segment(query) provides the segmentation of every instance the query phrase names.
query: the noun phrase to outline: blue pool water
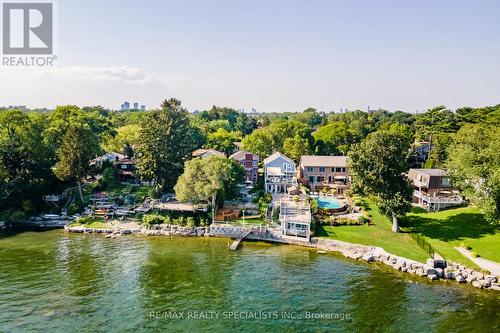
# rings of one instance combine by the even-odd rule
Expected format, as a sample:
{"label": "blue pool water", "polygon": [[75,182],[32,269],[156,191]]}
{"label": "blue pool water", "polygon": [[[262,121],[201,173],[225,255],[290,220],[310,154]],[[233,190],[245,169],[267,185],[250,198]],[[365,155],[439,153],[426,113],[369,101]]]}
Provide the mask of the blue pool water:
{"label": "blue pool water", "polygon": [[315,200],[317,200],[319,208],[326,209],[336,209],[342,207],[342,203],[339,201],[333,198],[329,197],[319,197]]}

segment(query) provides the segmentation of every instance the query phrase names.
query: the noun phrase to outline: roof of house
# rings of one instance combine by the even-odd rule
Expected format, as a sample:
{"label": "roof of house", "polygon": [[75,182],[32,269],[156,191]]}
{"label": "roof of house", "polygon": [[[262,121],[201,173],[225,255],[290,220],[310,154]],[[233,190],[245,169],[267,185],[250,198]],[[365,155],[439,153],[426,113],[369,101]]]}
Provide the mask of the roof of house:
{"label": "roof of house", "polygon": [[259,161],[259,156],[248,151],[242,150],[240,150],[231,155],[230,154],[230,158],[240,161],[239,160],[245,159],[246,155],[248,154],[252,154],[253,156],[253,160]]}
{"label": "roof of house", "polygon": [[431,176],[443,176],[445,175],[445,171],[441,169],[410,169],[410,171],[412,171],[424,174]]}
{"label": "roof of house", "polygon": [[192,152],[192,154],[193,157],[198,157],[205,154],[210,154],[224,156],[225,158],[225,154],[216,150],[212,149],[198,149]]}
{"label": "roof of house", "polygon": [[311,167],[347,167],[347,156],[312,156],[301,156],[301,165]]}
{"label": "roof of house", "polygon": [[280,152],[276,152],[266,158],[265,160],[264,158],[264,164],[267,164],[281,157],[287,160],[292,164],[295,165],[295,162],[286,156],[280,153]]}
{"label": "roof of house", "polygon": [[115,160],[118,156],[118,159],[122,159],[126,157],[125,155],[119,153],[113,152],[108,152],[92,160],[91,163],[95,163],[97,161],[101,161],[110,160],[108,161]]}

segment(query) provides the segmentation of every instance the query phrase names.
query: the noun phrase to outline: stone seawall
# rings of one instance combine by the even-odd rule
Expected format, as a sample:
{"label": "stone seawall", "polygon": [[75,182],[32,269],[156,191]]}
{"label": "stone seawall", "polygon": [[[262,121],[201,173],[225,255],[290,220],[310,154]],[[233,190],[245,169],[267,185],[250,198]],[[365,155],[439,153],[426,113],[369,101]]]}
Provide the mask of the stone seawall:
{"label": "stone seawall", "polygon": [[462,265],[443,260],[428,259],[425,264],[386,252],[383,248],[350,243],[341,241],[323,238],[312,238],[310,242],[295,238],[282,236],[279,230],[258,227],[250,228],[226,225],[214,225],[207,227],[190,228],[174,225],[155,225],[149,228],[109,229],[97,229],[78,226],[69,227],[65,226],[65,230],[69,232],[88,233],[103,233],[110,238],[114,238],[129,234],[137,234],[149,236],[202,236],[211,237],[238,238],[251,230],[252,232],[244,239],[295,245],[318,249],[322,251],[339,252],[348,258],[370,262],[380,262],[397,270],[422,277],[426,277],[430,280],[452,280],[458,283],[468,283],[477,288],[495,290],[500,290],[500,284],[497,276],[486,274],[469,269]]}

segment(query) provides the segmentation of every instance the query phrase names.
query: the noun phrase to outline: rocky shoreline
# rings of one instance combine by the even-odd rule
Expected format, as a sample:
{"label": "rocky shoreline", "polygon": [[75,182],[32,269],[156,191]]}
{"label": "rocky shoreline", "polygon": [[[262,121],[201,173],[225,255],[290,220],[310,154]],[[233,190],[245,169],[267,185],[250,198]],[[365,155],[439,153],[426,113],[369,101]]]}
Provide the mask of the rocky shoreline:
{"label": "rocky shoreline", "polygon": [[310,242],[282,236],[274,230],[266,228],[249,228],[229,226],[217,226],[190,228],[174,225],[155,225],[149,228],[142,227],[119,229],[105,229],[89,228],[82,226],[65,226],[64,229],[68,232],[106,234],[106,238],[115,238],[130,234],[150,236],[171,236],[196,237],[200,236],[213,237],[237,238],[250,230],[252,231],[246,239],[303,246],[316,248],[320,251],[340,252],[346,257],[357,260],[362,260],[368,262],[380,262],[397,270],[422,277],[427,277],[430,281],[443,280],[449,280],[458,283],[468,283],[477,288],[500,291],[499,277],[473,270],[459,264],[444,260],[428,259],[425,264],[386,252],[383,248],[350,243],[322,238],[312,238]]}

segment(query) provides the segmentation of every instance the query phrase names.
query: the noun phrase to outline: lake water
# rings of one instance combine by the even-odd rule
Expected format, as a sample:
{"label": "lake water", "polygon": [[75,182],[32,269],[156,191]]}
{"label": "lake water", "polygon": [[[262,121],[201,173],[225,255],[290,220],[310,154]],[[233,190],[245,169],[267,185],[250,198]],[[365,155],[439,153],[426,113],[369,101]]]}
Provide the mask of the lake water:
{"label": "lake water", "polygon": [[361,263],[332,254],[322,255],[301,247],[246,242],[239,251],[228,251],[228,239],[198,238],[123,237],[119,239],[106,239],[100,235],[68,234],[61,230],[34,233],[0,234],[0,332],[42,331],[53,332],[154,332],[158,331],[265,332],[321,331],[462,332],[492,332],[500,330],[500,293],[479,290],[449,282],[432,283],[376,264]]}

